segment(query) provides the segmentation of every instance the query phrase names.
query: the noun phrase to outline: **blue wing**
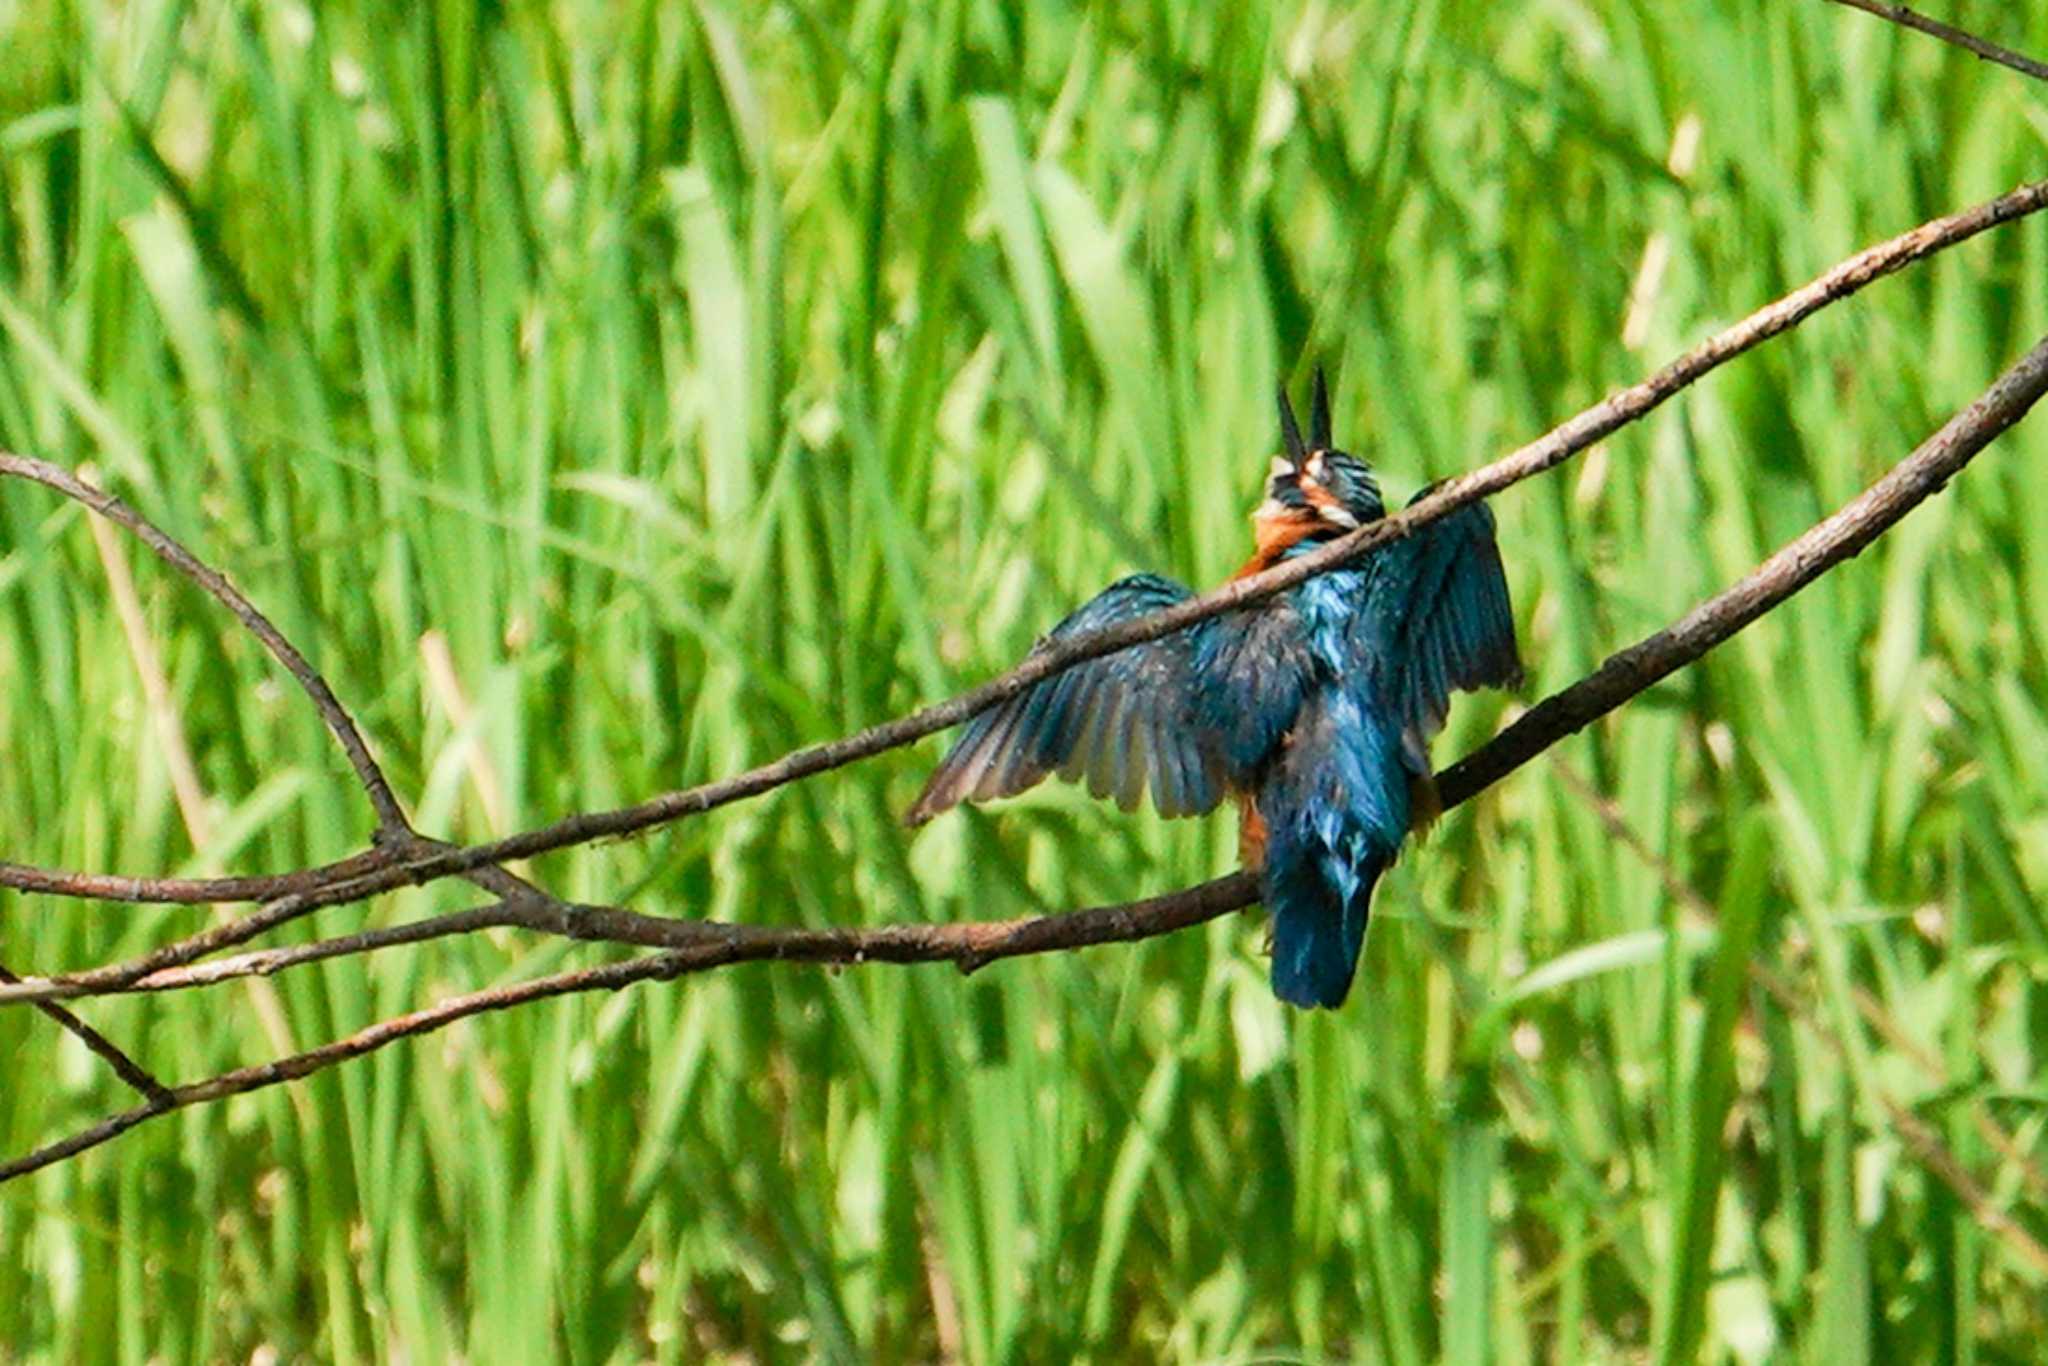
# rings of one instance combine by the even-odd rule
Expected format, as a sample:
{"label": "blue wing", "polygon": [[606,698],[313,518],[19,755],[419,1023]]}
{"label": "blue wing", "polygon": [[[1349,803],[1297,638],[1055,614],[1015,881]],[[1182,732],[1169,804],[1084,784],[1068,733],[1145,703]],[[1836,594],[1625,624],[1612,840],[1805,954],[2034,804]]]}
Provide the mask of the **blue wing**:
{"label": "blue wing", "polygon": [[1227,782],[1236,787],[1253,786],[1294,725],[1317,669],[1308,632],[1292,593],[1215,619],[1215,631],[1201,643],[1196,708],[1198,724],[1219,746]]}
{"label": "blue wing", "polygon": [[[978,801],[1022,792],[1055,771],[1071,781],[1085,780],[1094,796],[1113,796],[1128,811],[1148,787],[1155,807],[1165,816],[1195,815],[1212,810],[1223,796],[1224,764],[1214,731],[1197,717],[1196,682],[1218,630],[1214,617],[1170,635],[1083,662],[973,717],[905,817],[914,826],[962,801]],[[1048,635],[1049,642],[1144,615],[1191,597],[1187,587],[1155,575],[1137,575],[1119,581],[1067,617]]]}
{"label": "blue wing", "polygon": [[1414,771],[1428,773],[1426,744],[1444,725],[1451,691],[1491,686],[1515,687],[1522,675],[1504,570],[1495,538],[1493,516],[1482,502],[1466,506],[1384,549],[1369,561],[1365,608],[1356,624],[1363,656],[1379,697],[1401,723],[1407,758]]}

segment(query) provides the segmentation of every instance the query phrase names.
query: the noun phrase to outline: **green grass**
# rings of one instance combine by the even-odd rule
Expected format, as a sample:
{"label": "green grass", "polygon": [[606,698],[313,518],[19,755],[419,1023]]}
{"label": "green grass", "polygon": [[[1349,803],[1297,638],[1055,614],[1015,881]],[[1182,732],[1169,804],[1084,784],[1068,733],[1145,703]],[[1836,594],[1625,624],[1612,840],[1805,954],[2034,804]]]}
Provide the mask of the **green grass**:
{"label": "green grass", "polygon": [[[1857,247],[2048,170],[2048,91],[1860,15],[1815,3],[1434,0],[1349,6],[895,6],[46,4],[0,5],[0,447],[82,464],[233,577],[329,673],[427,831],[475,839],[711,777],[952,692],[1005,666],[1069,606],[1134,567],[1214,583],[1243,557],[1280,377],[1333,366],[1340,428],[1398,494],[1503,451]],[[2024,1360],[2039,1351],[2048,1286],[1900,1143],[1880,1097],[1916,1108],[2021,1227],[2048,1239],[2047,1198],[1985,1142],[1981,1112],[2048,1163],[2048,427],[2035,418],[1885,541],[1731,644],[1558,751],[1715,915],[1704,927],[1547,763],[1453,814],[1383,887],[1355,1000],[1334,1017],[1283,1014],[1266,989],[1258,919],[985,971],[761,966],[480,1019],[308,1081],[162,1121],[0,1193],[0,1359],[468,1359],[1471,1360]],[[1495,500],[1536,697],[1666,620],[1869,481],[2048,328],[2048,223],[2029,220],[1891,281],[1732,366],[1570,468]],[[124,544],[203,795],[182,808],[83,514],[13,485],[0,489],[0,815],[8,859],[135,872],[283,869],[360,848],[370,816],[310,710],[211,604]],[[1231,821],[1161,824],[1057,787],[908,836],[895,820],[939,749],[936,741],[636,840],[544,857],[536,871],[562,894],[771,924],[995,917],[1158,892],[1232,867]],[[89,1005],[90,1019],[180,1080],[311,1043],[440,996],[604,955],[506,933],[302,969],[261,988]],[[14,1153],[127,1101],[107,1071],[38,1015],[0,1011],[0,1147]],[[1,895],[0,954],[18,972],[98,962],[194,928],[205,909],[96,907]],[[2048,12],[1935,5],[2017,47],[2048,54]],[[1481,741],[1508,703],[1461,701],[1438,757]],[[375,902],[379,922],[466,903],[440,886]],[[1790,1018],[1743,977],[1752,959],[1792,980],[1804,1005]],[[460,698],[434,676],[429,632],[444,641]],[[1625,321],[1646,253],[1666,266]],[[1863,992],[1912,1044],[1869,1027]]]}

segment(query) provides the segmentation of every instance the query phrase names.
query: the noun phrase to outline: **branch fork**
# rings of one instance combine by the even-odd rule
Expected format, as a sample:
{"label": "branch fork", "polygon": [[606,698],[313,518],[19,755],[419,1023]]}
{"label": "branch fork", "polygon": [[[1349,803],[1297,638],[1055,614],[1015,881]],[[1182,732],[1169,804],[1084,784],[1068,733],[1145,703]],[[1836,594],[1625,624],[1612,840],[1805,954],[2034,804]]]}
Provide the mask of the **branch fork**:
{"label": "branch fork", "polygon": [[[0,1005],[31,1004],[81,1040],[143,1098],[137,1105],[0,1165],[0,1183],[78,1155],[157,1115],[294,1080],[460,1019],[565,994],[665,981],[749,960],[844,964],[950,962],[968,974],[1005,958],[1153,938],[1253,905],[1257,880],[1242,872],[1140,901],[1003,921],[817,929],[725,924],[567,902],[504,868],[509,860],[651,829],[918,741],[1071,666],[1260,600],[1359,559],[1460,507],[1552,468],[1649,412],[1720,365],[1908,264],[2048,206],[2048,182],[2042,180],[1867,249],[1503,458],[1449,481],[1408,509],[1346,535],[1323,549],[1138,620],[1062,640],[980,687],[839,739],[797,749],[762,767],[609,811],[582,813],[490,843],[457,846],[415,831],[356,724],[322,675],[230,581],[111,493],[48,461],[0,451],[0,475],[44,485],[124,529],[222,605],[300,685],[348,762],[376,821],[368,849],[326,865],[259,877],[151,878],[53,870],[0,862],[0,888],[82,900],[135,903],[257,902],[254,910],[126,961],[68,973],[21,977],[0,966]],[[452,997],[290,1056],[176,1086],[164,1083],[60,1003],[82,997],[185,990],[494,927],[650,948],[649,954]],[[1871,542],[1937,490],[2048,391],[2048,339],[2042,340],[1974,401],[1860,495],[1786,545],[1746,577],[1528,710],[1483,746],[1436,775],[1444,807],[1457,805],[1711,649]],[[489,903],[412,922],[219,957],[319,908],[359,903],[388,891],[454,877],[466,879],[491,896]],[[1921,1155],[1939,1179],[1970,1178],[1937,1142]],[[1835,0],[1874,12],[1896,7]]]}

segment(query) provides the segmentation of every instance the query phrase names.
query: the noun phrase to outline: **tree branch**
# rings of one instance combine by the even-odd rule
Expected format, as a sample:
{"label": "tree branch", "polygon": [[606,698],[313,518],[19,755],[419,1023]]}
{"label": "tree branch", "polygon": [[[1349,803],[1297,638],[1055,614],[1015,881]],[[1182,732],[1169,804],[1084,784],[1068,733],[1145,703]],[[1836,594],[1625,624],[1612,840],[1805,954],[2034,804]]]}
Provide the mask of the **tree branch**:
{"label": "tree branch", "polygon": [[[1352,532],[1316,551],[1148,616],[1064,639],[977,688],[842,738],[801,748],[755,769],[609,811],[582,813],[493,842],[464,847],[438,844],[437,851],[348,872],[290,886],[283,901],[247,919],[244,932],[183,958],[175,945],[147,971],[172,966],[255,936],[312,910],[597,840],[631,834],[703,812],[909,744],[952,726],[1066,668],[1256,602],[1359,558],[1455,510],[1557,465],[1647,413],[1715,368],[1906,265],[2048,206],[2048,180],[2031,184],[1872,246],[1695,347],[1639,383],[1617,392],[1502,459],[1453,479],[1405,510]],[[32,478],[118,520],[250,624],[261,621],[270,648],[307,690],[350,756],[373,799],[382,780],[340,704],[303,658],[224,580],[118,501],[43,462],[0,453],[0,473]],[[43,891],[90,876],[0,865],[0,886],[41,879]],[[167,882],[101,878],[102,885],[128,884],[155,894],[186,889]],[[378,807],[387,832],[407,828],[395,801]],[[214,900],[183,895],[153,894],[124,897],[131,900]]]}
{"label": "tree branch", "polygon": [[392,852],[381,845],[329,864],[276,875],[207,878],[154,878],[62,871],[0,861],[0,886],[21,892],[109,902],[199,904],[271,900],[336,884],[391,864]]}
{"label": "tree branch", "polygon": [[1883,0],[1831,0],[1832,3],[1855,9],[1934,37],[1968,51],[1983,60],[2003,65],[2039,80],[2048,81],[2048,65],[1947,24],[1924,16],[1901,4],[1887,3]]}
{"label": "tree branch", "polygon": [[2048,340],[2044,340],[1999,378],[1993,386],[1857,498],[1783,547],[1746,579],[1692,610],[1671,626],[1614,655],[1594,673],[1534,706],[1487,744],[1440,775],[1445,806],[1464,799],[1710,649],[1791,596],[1835,564],[1854,555],[1940,487],[1993,438],[2024,416],[2048,385]]}
{"label": "tree branch", "polygon": [[[958,722],[1066,667],[1262,599],[1363,556],[1450,511],[1552,467],[1649,411],[1717,366],[1908,263],[2048,205],[2048,182],[2038,182],[1870,248],[1501,460],[1448,482],[1412,507],[1301,558],[1142,620],[1068,639],[975,690],[844,738],[798,750],[758,769],[609,812],[585,813],[493,843],[459,848],[414,832],[354,724],[318,671],[234,587],[124,503],[46,462],[0,452],[0,472],[44,484],[117,522],[228,608],[302,685],[347,756],[379,817],[375,848],[325,867],[261,878],[137,879],[0,864],[0,887],[103,899],[169,902],[267,898],[258,910],[124,963],[0,985],[0,1003],[195,986],[490,925],[515,925],[578,938],[662,947],[665,952],[462,997],[275,1063],[167,1090],[131,1062],[108,1061],[152,1097],[147,1104],[0,1168],[0,1180],[90,1147],[159,1112],[296,1077],[454,1018],[566,992],[602,989],[750,960],[953,962],[968,972],[998,958],[1150,937],[1217,917],[1254,901],[1256,880],[1243,873],[1142,902],[996,923],[797,930],[664,919],[606,906],[570,906],[498,867],[503,861],[639,830],[711,809],[903,745]],[[2038,397],[2044,363],[2040,347],[1873,489],[1769,560],[1757,573],[1537,707],[1440,777],[1446,806],[1459,802],[1710,648],[1867,542],[1928,494]],[[251,953],[196,969],[190,965],[317,909],[448,876],[464,876],[500,898],[496,905],[309,944]]]}
{"label": "tree branch", "polygon": [[1796,325],[1812,313],[1923,257],[2001,224],[2048,207],[2048,181],[2035,182],[1961,213],[1937,219],[1864,251],[1694,348],[1636,385],[1619,391],[1515,452],[1446,483],[1407,509],[1346,534],[1317,550],[1142,618],[1055,641],[1013,669],[968,692],[833,741],[801,748],[755,769],[606,812],[583,813],[521,834],[357,879],[356,886],[317,894],[323,905],[374,894],[410,878],[423,879],[639,831],[698,814],[916,741],[953,726],[1082,661],[1163,636],[1207,618],[1257,602],[1358,559],[1464,506],[1554,467],[1658,406],[1723,363]]}
{"label": "tree branch", "polygon": [[[0,1006],[14,1001],[62,999],[122,993],[150,976],[166,973],[228,948],[247,942],[327,904],[316,900],[317,889],[284,896],[242,917],[232,918],[121,963],[24,982],[0,983]],[[533,884],[495,866],[460,870],[459,875],[506,900],[530,907],[549,922],[539,927],[553,929],[556,923],[575,913],[573,908]],[[406,828],[392,834],[380,853],[388,850],[390,856],[433,857],[457,847],[423,837]]]}
{"label": "tree branch", "polygon": [[355,724],[326,681],[261,612],[219,572],[211,568],[121,500],[47,461],[0,451],[0,474],[26,479],[62,493],[128,530],[169,566],[213,596],[257,639],[300,685],[339,744],[364,789],[377,816],[380,834],[409,829],[403,811]]}
{"label": "tree branch", "polygon": [[[121,1079],[153,1103],[161,1103],[170,1097],[169,1089],[156,1077],[98,1031],[64,1007],[51,1000],[46,999],[33,1002],[36,1009],[76,1037],[92,1052],[103,1059]],[[0,963],[0,984],[20,984],[22,979]]]}
{"label": "tree branch", "polygon": [[[617,989],[640,981],[665,980],[745,961],[808,961],[848,965],[950,961],[968,972],[997,959],[1149,938],[1211,920],[1253,902],[1257,880],[1240,872],[1182,891],[1131,903],[997,922],[794,929],[673,920],[595,905],[570,907],[520,899],[411,926],[259,954],[189,975],[183,986],[272,970],[297,962],[491,924],[519,924],[577,938],[675,946],[649,955],[457,996],[304,1052],[179,1087],[68,1137],[0,1165],[0,1183],[99,1145],[157,1114],[290,1081],[464,1018],[565,994]],[[1446,806],[1461,802],[1564,736],[1691,661],[1859,550],[1939,489],[1995,437],[2018,422],[2048,389],[2048,338],[2041,340],[1985,392],[1861,495],[1774,554],[1752,574],[1538,707],[1441,777]],[[82,994],[55,978],[0,987],[0,1002]],[[1919,1144],[1923,1161],[1940,1155]],[[1972,1210],[1998,1212],[1981,1200]]]}

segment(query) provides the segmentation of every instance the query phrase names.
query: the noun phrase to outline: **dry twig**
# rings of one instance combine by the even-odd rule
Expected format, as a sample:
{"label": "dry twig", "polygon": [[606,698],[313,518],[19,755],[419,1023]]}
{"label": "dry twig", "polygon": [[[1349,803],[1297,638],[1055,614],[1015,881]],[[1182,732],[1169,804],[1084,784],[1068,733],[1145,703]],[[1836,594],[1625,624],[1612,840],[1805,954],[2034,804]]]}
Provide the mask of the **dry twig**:
{"label": "dry twig", "polygon": [[[1254,902],[1256,881],[1243,873],[1138,902],[1002,922],[839,929],[780,929],[649,916],[613,906],[572,906],[502,869],[504,861],[648,829],[917,741],[1072,665],[1246,605],[1361,557],[1450,511],[1555,466],[1650,411],[1721,364],[1891,272],[1995,226],[2048,207],[2048,182],[2036,183],[1867,249],[1505,458],[1447,483],[1415,506],[1314,553],[1136,622],[1072,638],[981,687],[913,713],[740,774],[608,812],[584,813],[492,843],[455,847],[413,831],[365,741],[323,677],[230,582],[118,499],[47,462],[0,452],[0,473],[35,481],[79,501],[140,537],[164,562],[205,589],[257,637],[310,697],[352,767],[377,819],[372,848],[332,864],[265,877],[190,879],[131,878],[0,864],[0,887],[85,899],[144,902],[262,901],[257,910],[123,963],[25,980],[0,977],[0,1004],[33,1002],[79,1036],[147,1097],[143,1104],[0,1166],[0,1182],[95,1147],[154,1115],[295,1079],[460,1018],[573,992],[604,990],[758,959],[840,963],[949,961],[968,971],[1001,958],[1148,938],[1207,921]],[[456,997],[298,1054],[168,1088],[56,1003],[70,997],[183,989],[490,927],[512,926],[574,938],[657,948],[652,954]],[[2048,388],[2046,342],[1868,492],[1788,546],[1748,578],[1537,707],[1440,777],[1446,806],[1456,804],[1701,654],[1867,543],[1930,493]],[[311,911],[450,876],[465,877],[496,896],[495,903],[414,922],[202,962]]]}
{"label": "dry twig", "polygon": [[[123,1081],[153,1102],[162,1102],[170,1097],[169,1089],[156,1077],[98,1031],[61,1005],[48,999],[33,1002],[38,1011],[78,1038],[90,1051],[102,1058]],[[0,964],[0,984],[19,984],[22,979]]]}
{"label": "dry twig", "polygon": [[[157,981],[154,989],[190,986],[489,925],[517,925],[580,938],[665,946],[659,953],[459,996],[290,1057],[187,1084],[0,1167],[0,1182],[78,1153],[160,1113],[295,1079],[462,1018],[554,996],[664,980],[744,961],[808,961],[844,964],[950,961],[969,971],[996,959],[1153,937],[1218,917],[1252,902],[1257,887],[1249,875],[1239,874],[1146,901],[1004,922],[832,929],[786,929],[651,917],[609,907],[567,906],[537,895],[513,894],[497,906],[319,944],[268,951]],[[1780,550],[1749,576],[1687,614],[1679,623],[1618,654],[1588,678],[1539,705],[1473,755],[1441,776],[1446,807],[1461,802],[1553,743],[1699,656],[1860,549],[1936,491],[1996,436],[2020,420],[2048,388],[2048,338],[2044,338],[1981,396],[1857,498]],[[0,1002],[100,994],[78,976],[0,986]],[[147,972],[104,983],[104,990],[152,989]]]}
{"label": "dry twig", "polygon": [[1834,3],[1858,10],[1934,37],[1968,51],[1981,59],[2002,65],[2040,80],[2048,81],[2048,65],[1947,24],[1924,16],[1902,4],[1887,3],[1883,0],[1831,0]]}
{"label": "dry twig", "polygon": [[[2038,181],[1868,248],[1692,349],[1639,383],[1622,389],[1500,460],[1442,483],[1427,499],[1304,555],[1143,618],[1068,637],[980,687],[842,738],[801,748],[755,769],[609,811],[582,813],[501,840],[398,860],[290,892],[296,914],[571,846],[634,833],[711,810],[906,745],[953,726],[1066,668],[1266,598],[1362,557],[1457,509],[1546,471],[1648,413],[1722,364],[1893,272],[1990,229],[2048,207],[2048,181]],[[71,485],[91,493],[87,501],[131,528],[148,527],[152,548],[174,565],[197,561],[119,500],[84,486],[48,463],[0,454],[0,474],[16,474],[71,494]],[[32,876],[48,891],[63,891],[67,880],[88,876],[0,864],[0,885],[20,885]],[[136,900],[220,900],[218,896],[171,895],[169,886],[132,879]],[[321,713],[339,739],[355,732],[337,701]],[[375,767],[358,737],[350,754],[367,787]],[[232,608],[241,598],[216,572],[204,570],[232,599],[205,585]],[[265,918],[256,934],[282,923]],[[310,693],[314,685],[293,670]]]}
{"label": "dry twig", "polygon": [[358,729],[324,678],[253,604],[224,577],[119,499],[50,462],[0,452],[0,473],[43,484],[82,504],[133,534],[163,561],[219,601],[268,650],[304,690],[349,761],[378,818],[380,832],[408,828],[401,807]]}

